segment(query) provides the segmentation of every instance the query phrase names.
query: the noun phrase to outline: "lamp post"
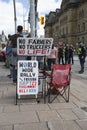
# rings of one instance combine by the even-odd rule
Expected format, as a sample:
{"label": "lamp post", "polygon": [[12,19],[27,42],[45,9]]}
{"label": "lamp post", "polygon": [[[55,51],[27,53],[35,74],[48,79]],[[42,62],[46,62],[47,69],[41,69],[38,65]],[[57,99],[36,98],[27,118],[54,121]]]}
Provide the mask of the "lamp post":
{"label": "lamp post", "polygon": [[38,0],[29,0],[30,6],[29,19],[31,31],[31,37],[36,37],[37,35],[37,4]]}
{"label": "lamp post", "polygon": [[35,37],[35,0],[29,0],[30,6],[30,25],[31,33],[31,37]]}
{"label": "lamp post", "polygon": [[15,34],[16,32],[17,23],[16,12],[16,5],[15,0],[13,0],[14,12],[14,18],[15,30]]}
{"label": "lamp post", "polygon": [[37,20],[38,16],[37,9],[37,4],[38,0],[35,0],[35,37],[37,37]]}
{"label": "lamp post", "polygon": [[[37,35],[37,20],[36,16],[37,12],[37,0],[29,0],[30,7],[29,18],[31,33],[30,31],[31,34],[31,37],[36,37]],[[32,59],[36,59],[36,57],[32,57]]]}

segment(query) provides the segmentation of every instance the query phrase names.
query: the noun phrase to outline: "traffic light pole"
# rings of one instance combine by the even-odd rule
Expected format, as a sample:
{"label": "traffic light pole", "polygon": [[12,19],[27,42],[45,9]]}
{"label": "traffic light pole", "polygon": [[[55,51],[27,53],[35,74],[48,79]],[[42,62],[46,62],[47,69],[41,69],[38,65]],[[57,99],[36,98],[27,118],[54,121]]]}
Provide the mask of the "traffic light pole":
{"label": "traffic light pole", "polygon": [[29,0],[30,6],[30,25],[31,33],[31,37],[35,37],[35,0]]}
{"label": "traffic light pole", "polygon": [[[39,0],[29,0],[30,6],[30,29],[31,37],[36,37],[37,35],[37,29],[36,31],[37,27],[37,20],[36,16],[37,10],[37,1]],[[32,57],[32,59],[36,59],[36,57]]]}
{"label": "traffic light pole", "polygon": [[15,0],[13,0],[14,12],[14,17],[15,29],[15,34],[16,32],[17,23],[16,12],[16,5]]}

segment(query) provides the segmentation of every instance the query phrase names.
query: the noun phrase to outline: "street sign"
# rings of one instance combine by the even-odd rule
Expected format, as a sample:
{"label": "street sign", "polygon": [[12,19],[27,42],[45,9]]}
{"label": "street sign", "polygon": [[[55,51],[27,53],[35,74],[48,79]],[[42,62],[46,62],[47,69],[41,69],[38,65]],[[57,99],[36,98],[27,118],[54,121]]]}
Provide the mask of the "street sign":
{"label": "street sign", "polygon": [[29,61],[19,60],[18,63],[18,69],[17,82],[18,80],[17,85],[17,94],[20,95],[34,95],[38,93],[38,62],[36,61]]}
{"label": "street sign", "polygon": [[45,56],[50,54],[53,42],[53,38],[31,38],[19,37],[17,40],[17,53],[18,55],[22,55],[37,56]]}

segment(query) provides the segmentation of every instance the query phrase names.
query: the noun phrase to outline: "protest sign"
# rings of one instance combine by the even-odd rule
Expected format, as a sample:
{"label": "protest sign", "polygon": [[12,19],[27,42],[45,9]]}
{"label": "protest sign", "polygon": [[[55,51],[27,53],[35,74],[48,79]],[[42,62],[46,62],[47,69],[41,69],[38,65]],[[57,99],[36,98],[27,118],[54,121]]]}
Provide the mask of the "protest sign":
{"label": "protest sign", "polygon": [[18,70],[17,81],[18,79],[17,86],[17,94],[20,95],[34,95],[38,93],[38,62],[36,61],[29,61],[19,60],[18,63]]}
{"label": "protest sign", "polygon": [[49,55],[50,54],[53,42],[53,38],[31,38],[19,37],[17,40],[17,54],[20,55],[25,55],[29,56],[27,55],[32,56],[42,56]]}

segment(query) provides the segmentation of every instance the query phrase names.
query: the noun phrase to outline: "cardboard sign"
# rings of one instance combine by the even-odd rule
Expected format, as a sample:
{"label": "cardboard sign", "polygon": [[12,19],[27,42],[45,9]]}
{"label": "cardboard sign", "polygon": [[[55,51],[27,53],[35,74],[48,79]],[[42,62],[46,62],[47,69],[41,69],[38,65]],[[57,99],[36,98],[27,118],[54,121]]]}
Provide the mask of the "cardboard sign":
{"label": "cardboard sign", "polygon": [[17,94],[20,95],[34,95],[38,93],[38,62],[36,61],[25,61],[21,60],[19,61],[18,62],[18,73],[17,78],[18,82],[17,87]]}
{"label": "cardboard sign", "polygon": [[31,55],[36,56],[40,56],[38,55],[42,56],[49,55],[50,54],[53,42],[53,38],[31,38],[19,37],[17,40],[17,54],[20,55],[26,55],[33,56]]}

